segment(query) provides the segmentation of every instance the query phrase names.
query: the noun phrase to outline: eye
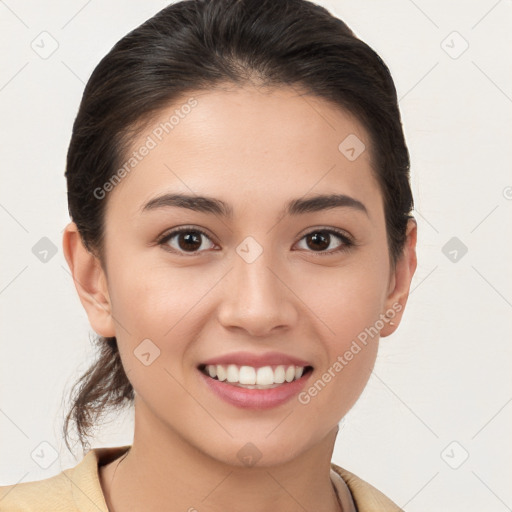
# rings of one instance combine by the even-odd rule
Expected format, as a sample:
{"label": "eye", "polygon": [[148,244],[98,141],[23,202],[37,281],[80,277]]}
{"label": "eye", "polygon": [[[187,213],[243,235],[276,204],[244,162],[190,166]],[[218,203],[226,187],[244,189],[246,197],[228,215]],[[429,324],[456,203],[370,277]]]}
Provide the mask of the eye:
{"label": "eye", "polygon": [[158,240],[158,244],[162,245],[167,250],[171,250],[172,252],[185,253],[193,253],[191,254],[202,252],[198,250],[203,246],[203,237],[207,238],[213,246],[214,246],[209,237],[205,232],[197,228],[189,227],[181,227],[183,228],[176,229],[164,235]]}
{"label": "eye", "polygon": [[[348,250],[355,245],[349,236],[339,231],[332,229],[325,229],[321,228],[310,232],[304,236],[301,240],[306,240],[306,248],[310,248],[319,255],[330,255]],[[331,244],[333,236],[338,239],[339,243],[334,249],[327,251],[326,250]]]}
{"label": "eye", "polygon": [[[211,240],[208,234],[199,228],[189,227],[184,227],[173,230],[163,235],[157,242],[169,251],[184,254],[188,253],[192,255],[197,254],[209,248],[213,248],[215,245]],[[300,241],[306,240],[306,249],[310,249],[319,255],[329,255],[347,250],[356,245],[349,236],[340,231],[331,228],[327,229],[320,228],[310,232],[303,236]],[[333,240],[333,235],[338,240],[338,244],[332,249],[327,251]],[[203,247],[203,237],[207,239],[210,243],[210,247]]]}

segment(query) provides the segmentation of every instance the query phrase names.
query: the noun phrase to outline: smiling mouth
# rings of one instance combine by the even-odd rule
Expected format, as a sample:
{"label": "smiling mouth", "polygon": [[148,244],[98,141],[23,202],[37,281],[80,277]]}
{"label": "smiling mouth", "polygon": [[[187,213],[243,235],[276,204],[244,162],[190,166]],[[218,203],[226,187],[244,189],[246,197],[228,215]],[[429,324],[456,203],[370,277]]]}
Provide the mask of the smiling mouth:
{"label": "smiling mouth", "polygon": [[201,372],[212,379],[232,385],[236,387],[242,387],[248,389],[269,389],[285,385],[300,379],[310,374],[313,370],[313,366],[279,365],[270,365],[261,367],[241,366],[233,364],[224,365],[209,365],[201,364],[198,368]]}

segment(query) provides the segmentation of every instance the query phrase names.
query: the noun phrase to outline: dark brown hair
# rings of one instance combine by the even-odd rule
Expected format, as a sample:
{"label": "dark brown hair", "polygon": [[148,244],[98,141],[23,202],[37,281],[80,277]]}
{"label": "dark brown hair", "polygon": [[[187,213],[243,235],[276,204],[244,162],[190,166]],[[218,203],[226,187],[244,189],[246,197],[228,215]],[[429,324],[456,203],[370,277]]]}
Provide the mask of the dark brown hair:
{"label": "dark brown hair", "polygon": [[[356,37],[343,21],[333,16],[324,8],[306,0],[185,0],[170,5],[122,38],[98,64],[86,85],[73,129],[67,156],[66,172],[69,212],[79,231],[85,247],[104,263],[103,242],[105,201],[93,192],[103,186],[120,167],[134,138],[155,114],[189,92],[208,89],[225,84],[240,86],[250,83],[272,87],[293,86],[332,103],[354,115],[369,133],[373,168],[383,196],[390,260],[394,266],[402,251],[413,202],[409,181],[409,155],[404,138],[395,87],[388,68],[375,51]],[[133,403],[134,391],[123,369],[115,337],[107,338],[99,336],[96,340],[99,352],[96,361],[74,386],[71,405],[62,430],[69,449],[69,423],[74,420],[82,447],[89,446],[86,440],[102,413]]]}

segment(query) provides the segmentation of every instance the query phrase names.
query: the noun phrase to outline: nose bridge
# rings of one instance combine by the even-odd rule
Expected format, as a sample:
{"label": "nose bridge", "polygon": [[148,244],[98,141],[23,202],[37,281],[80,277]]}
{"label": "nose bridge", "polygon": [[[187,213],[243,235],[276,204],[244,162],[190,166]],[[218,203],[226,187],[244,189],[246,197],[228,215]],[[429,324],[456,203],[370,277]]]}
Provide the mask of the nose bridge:
{"label": "nose bridge", "polygon": [[233,259],[232,271],[226,277],[226,281],[219,313],[219,320],[226,327],[240,327],[255,335],[262,335],[276,327],[289,326],[295,321],[297,316],[290,292],[281,280],[286,281],[283,277],[279,278],[280,266],[273,258],[271,250],[264,250],[252,240],[246,240],[238,246]]}

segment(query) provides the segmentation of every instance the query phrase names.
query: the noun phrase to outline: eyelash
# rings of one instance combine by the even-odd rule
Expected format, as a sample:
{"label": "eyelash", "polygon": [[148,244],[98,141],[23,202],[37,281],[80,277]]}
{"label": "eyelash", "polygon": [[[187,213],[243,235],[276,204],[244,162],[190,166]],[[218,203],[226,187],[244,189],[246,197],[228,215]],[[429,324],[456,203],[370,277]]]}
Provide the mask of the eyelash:
{"label": "eyelash", "polygon": [[[330,251],[307,251],[319,256],[331,255],[347,251],[356,245],[353,239],[341,231],[331,228],[317,228],[303,235],[299,241],[300,241],[310,235],[317,233],[326,233],[337,236],[342,243],[338,248]],[[187,257],[196,255],[203,251],[199,251],[188,253],[176,250],[167,245],[167,242],[181,233],[195,232],[205,236],[206,237],[211,240],[210,236],[204,231],[198,228],[185,226],[164,234],[157,240],[157,244],[162,246],[167,251]]]}

